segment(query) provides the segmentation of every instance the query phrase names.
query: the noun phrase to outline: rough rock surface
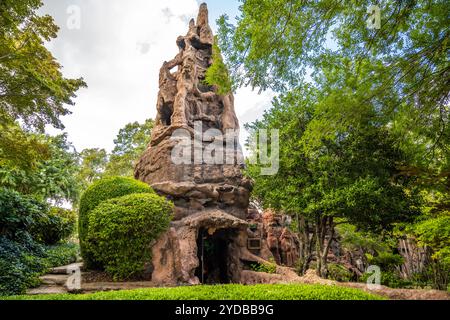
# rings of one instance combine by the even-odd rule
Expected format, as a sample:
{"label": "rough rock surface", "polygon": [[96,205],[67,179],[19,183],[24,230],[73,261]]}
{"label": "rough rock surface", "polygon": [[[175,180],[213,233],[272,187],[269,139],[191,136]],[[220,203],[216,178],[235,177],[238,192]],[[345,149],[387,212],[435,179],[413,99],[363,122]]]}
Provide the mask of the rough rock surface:
{"label": "rough rock surface", "polygon": [[[140,180],[149,184],[161,194],[165,195],[174,201],[176,207],[175,220],[180,220],[203,209],[215,207],[240,218],[244,218],[248,206],[251,182],[242,176],[242,154],[237,138],[239,126],[235,113],[233,94],[219,95],[215,87],[204,84],[206,70],[212,65],[212,48],[214,37],[208,23],[208,12],[206,4],[201,4],[196,23],[192,18],[187,35],[178,37],[177,42],[179,52],[173,60],[163,63],[160,72],[159,90],[155,125],[152,131],[151,143],[141,158],[135,169],[135,177]],[[223,148],[212,151],[211,147],[217,145]],[[177,147],[184,145],[187,155]],[[206,155],[210,156],[215,161],[208,161]],[[226,141],[226,133],[231,140]]]}
{"label": "rough rock surface", "polygon": [[247,219],[250,227],[247,231],[249,239],[260,239],[261,243],[260,248],[251,250],[255,254],[267,260],[273,260],[276,264],[290,267],[294,267],[299,257],[299,241],[298,236],[287,227],[289,221],[287,217],[277,213],[272,210],[266,210],[261,214],[255,209],[249,209]]}
{"label": "rough rock surface", "polygon": [[[151,186],[160,194],[173,201],[175,206],[173,220],[170,228],[152,247],[153,266],[152,281],[160,285],[193,284],[204,282],[239,282],[242,265],[240,259],[247,246],[246,232],[247,224],[245,220],[247,212],[252,183],[242,175],[242,154],[238,139],[239,124],[235,114],[233,93],[219,95],[216,87],[205,84],[205,72],[212,64],[212,54],[214,39],[208,20],[208,10],[206,4],[201,4],[197,20],[190,20],[188,33],[175,40],[180,52],[172,60],[164,62],[160,70],[159,89],[157,104],[157,115],[152,133],[151,142],[135,167],[135,177]],[[205,250],[214,250],[214,258],[209,257]],[[226,259],[218,263],[213,259]]]}

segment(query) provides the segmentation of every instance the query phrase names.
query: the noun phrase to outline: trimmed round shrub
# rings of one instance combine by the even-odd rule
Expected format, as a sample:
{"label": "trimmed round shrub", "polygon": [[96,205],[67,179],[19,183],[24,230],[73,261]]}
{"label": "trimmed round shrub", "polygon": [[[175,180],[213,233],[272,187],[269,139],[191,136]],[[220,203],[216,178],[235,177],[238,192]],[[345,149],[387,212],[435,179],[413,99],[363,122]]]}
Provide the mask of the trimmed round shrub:
{"label": "trimmed round shrub", "polygon": [[144,271],[146,264],[151,261],[151,246],[161,233],[168,229],[171,218],[173,205],[163,197],[153,194],[134,194],[105,201],[99,205],[89,215],[89,226],[86,241],[86,245],[95,262],[100,264],[108,274],[116,280],[124,280],[138,275]]}
{"label": "trimmed round shrub", "polygon": [[86,268],[94,268],[98,267],[91,258],[89,252],[84,243],[87,235],[89,217],[89,212],[95,209],[103,201],[136,193],[144,193],[155,194],[152,188],[146,184],[132,178],[120,177],[110,177],[97,181],[87,188],[81,197],[79,207],[79,223],[78,228],[81,252]]}

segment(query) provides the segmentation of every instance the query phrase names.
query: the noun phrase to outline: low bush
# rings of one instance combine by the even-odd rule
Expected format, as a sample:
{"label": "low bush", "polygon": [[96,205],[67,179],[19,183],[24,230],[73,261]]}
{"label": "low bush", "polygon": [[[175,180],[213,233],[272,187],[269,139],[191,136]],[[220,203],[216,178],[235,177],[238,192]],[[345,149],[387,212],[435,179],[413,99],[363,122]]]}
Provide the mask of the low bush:
{"label": "low bush", "polygon": [[38,277],[41,271],[45,268],[45,264],[42,258],[45,254],[44,247],[35,240],[35,235],[33,231],[37,229],[38,225],[38,221],[45,218],[48,209],[46,205],[31,197],[22,195],[15,191],[3,188],[0,191],[0,295],[18,294],[23,293],[26,289],[39,283]]}
{"label": "low bush", "polygon": [[88,231],[89,213],[104,201],[123,196],[136,193],[145,193],[154,194],[153,189],[146,184],[135,179],[123,177],[109,177],[95,182],[82,194],[79,206],[79,231],[78,229],[81,251],[86,268],[94,268],[98,267],[93,260],[88,250],[85,246],[85,241]]}
{"label": "low bush", "polygon": [[[380,284],[392,288],[408,288],[412,286],[412,282],[408,280],[401,278],[399,274],[395,271],[383,271],[382,269],[381,274]],[[369,273],[365,272],[359,279],[360,282],[367,282],[367,279],[374,273]]]}
{"label": "low bush", "polygon": [[[41,242],[47,241],[51,242],[58,241],[69,233],[70,226],[74,227],[73,213],[71,218],[62,215],[53,220],[55,212],[49,214],[47,205],[33,198],[8,189],[0,188],[0,295],[23,294],[27,288],[37,286],[40,282],[39,278],[48,268],[60,263],[64,264],[68,261],[73,261],[73,254],[69,254],[66,245],[47,247]],[[48,229],[56,231],[46,236]],[[65,248],[63,254],[58,248]],[[53,222],[48,224],[49,220]]]}
{"label": "low bush", "polygon": [[250,264],[250,267],[252,271],[260,272],[271,273],[272,274],[276,272],[276,264],[272,261],[265,263],[254,263]]}
{"label": "low bush", "polygon": [[396,254],[386,251],[381,251],[383,252],[379,252],[377,256],[374,256],[367,254],[366,255],[369,264],[379,266],[382,271],[394,271],[398,266],[402,265],[404,260],[402,256],[398,254]]}
{"label": "low bush", "polygon": [[43,247],[33,241],[29,234],[24,233],[21,242],[14,241],[3,236],[0,236],[0,296],[24,293],[27,288],[36,286],[40,282],[38,277],[46,267],[45,263],[43,259],[45,252]]}
{"label": "low bush", "polygon": [[66,265],[77,261],[79,254],[79,245],[72,243],[63,243],[65,244],[60,244],[52,246],[47,247],[45,251],[45,259],[44,259],[46,267],[49,268]]}
{"label": "low bush", "polygon": [[328,266],[328,275],[329,279],[341,282],[348,282],[352,280],[353,275],[351,271],[350,271],[344,266],[340,264],[333,263],[329,263]]}
{"label": "low bush", "polygon": [[42,217],[41,218],[34,232],[38,241],[48,245],[53,245],[63,240],[67,239],[74,233],[76,224],[76,214],[74,211],[62,208],[53,207],[49,210],[48,214]]}
{"label": "low bush", "polygon": [[86,247],[94,262],[102,267],[116,280],[127,279],[136,275],[143,271],[146,263],[150,263],[150,248],[152,241],[168,228],[173,207],[166,199],[155,194],[133,194],[105,201],[89,213],[89,225],[86,240]]}

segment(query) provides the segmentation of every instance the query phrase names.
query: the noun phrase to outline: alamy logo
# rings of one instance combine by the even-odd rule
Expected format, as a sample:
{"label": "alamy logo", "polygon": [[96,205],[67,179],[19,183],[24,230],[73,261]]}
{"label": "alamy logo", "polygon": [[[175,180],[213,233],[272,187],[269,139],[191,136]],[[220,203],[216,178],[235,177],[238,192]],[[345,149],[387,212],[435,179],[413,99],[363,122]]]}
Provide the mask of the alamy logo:
{"label": "alamy logo", "polygon": [[379,290],[381,287],[381,270],[379,266],[373,265],[371,265],[367,268],[366,273],[371,274],[367,279],[366,284],[368,289],[371,290]]}
{"label": "alamy logo", "polygon": [[68,17],[66,25],[69,30],[77,30],[81,29],[81,8],[76,5],[72,5],[68,7],[66,11],[69,16]]}
{"label": "alamy logo", "polygon": [[[244,159],[243,153],[239,143],[239,130],[230,129],[225,131],[225,133],[217,129],[211,128],[203,131],[203,126],[201,121],[194,122],[194,133],[185,128],[176,129],[171,136],[171,140],[175,140],[176,144],[172,150],[171,155],[172,163],[176,165],[200,164],[215,165],[244,165]],[[252,164],[257,164],[268,165],[268,167],[261,169],[261,175],[274,175],[278,172],[279,164],[279,135],[278,130],[271,130],[270,143],[268,137],[267,130],[260,130],[255,138],[249,140],[256,141],[260,138],[256,147],[251,144],[251,150],[252,154],[248,161]]]}
{"label": "alamy logo", "polygon": [[380,8],[376,5],[372,5],[367,8],[367,12],[369,16],[366,22],[367,24],[367,28],[370,29],[380,29],[381,27],[381,12]]}

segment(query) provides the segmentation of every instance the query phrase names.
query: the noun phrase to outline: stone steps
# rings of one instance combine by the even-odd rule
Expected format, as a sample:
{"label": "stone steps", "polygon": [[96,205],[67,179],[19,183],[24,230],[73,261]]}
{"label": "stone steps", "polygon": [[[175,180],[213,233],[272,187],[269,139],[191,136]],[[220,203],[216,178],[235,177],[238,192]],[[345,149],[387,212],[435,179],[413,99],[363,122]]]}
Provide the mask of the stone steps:
{"label": "stone steps", "polygon": [[41,283],[44,285],[55,285],[64,286],[66,283],[69,277],[69,275],[59,274],[47,274],[45,275],[40,277]]}
{"label": "stone steps", "polygon": [[75,263],[63,266],[56,267],[51,269],[49,273],[50,274],[65,274],[65,275],[69,274],[69,270],[73,270],[77,268],[83,269],[83,263],[81,262],[78,263]]}
{"label": "stone steps", "polygon": [[[75,263],[69,265],[52,268],[49,273],[40,277],[41,283],[39,287],[27,290],[27,294],[31,295],[46,294],[53,294],[72,293],[67,287],[67,282],[73,270],[80,268],[82,271],[83,267],[83,263]],[[73,293],[91,293],[101,291],[124,290],[153,287],[153,283],[149,281],[133,282],[86,282],[81,281],[81,289]],[[83,273],[81,273],[81,278],[83,278]]]}
{"label": "stone steps", "polygon": [[68,293],[67,289],[63,286],[57,285],[42,285],[38,287],[30,289],[27,290],[26,294],[31,295],[54,294],[59,294]]}

